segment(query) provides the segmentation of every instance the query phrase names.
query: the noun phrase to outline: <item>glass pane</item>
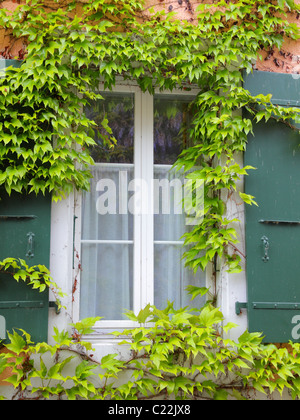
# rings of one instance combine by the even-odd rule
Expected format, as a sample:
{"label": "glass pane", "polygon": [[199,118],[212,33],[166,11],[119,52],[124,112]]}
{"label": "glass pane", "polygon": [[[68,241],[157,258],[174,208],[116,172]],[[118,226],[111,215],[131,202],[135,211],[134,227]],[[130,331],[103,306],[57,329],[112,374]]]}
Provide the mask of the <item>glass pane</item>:
{"label": "glass pane", "polygon": [[133,273],[133,245],[129,244],[88,244],[84,243],[82,246],[82,260],[81,283],[80,290],[81,290],[80,313],[81,318],[96,316],[101,316],[108,320],[114,320],[127,319],[123,314],[126,309],[132,309],[132,295],[133,287],[132,283]]}
{"label": "glass pane", "polygon": [[190,297],[185,289],[189,284],[201,287],[205,286],[205,273],[198,272],[195,276],[191,270],[185,267],[182,258],[184,251],[182,243],[182,236],[190,227],[187,223],[187,216],[184,211],[183,203],[184,193],[184,177],[182,173],[175,171],[172,167],[181,151],[190,145],[188,133],[189,126],[192,118],[192,109],[190,105],[193,97],[170,95],[156,95],[154,99],[154,230],[154,304],[160,308],[166,307],[168,300],[174,303],[174,307],[178,309],[185,306],[200,307],[204,304],[204,298],[199,298],[190,302]]}
{"label": "glass pane", "polygon": [[128,201],[133,193],[128,192],[128,183],[133,179],[134,173],[134,169],[133,165],[121,164],[104,164],[90,168],[93,176],[90,182],[90,191],[83,193],[82,210],[82,239],[89,240],[133,240],[133,215],[128,209]]}
{"label": "glass pane", "polygon": [[[134,94],[120,93],[104,93],[104,100],[96,101],[86,109],[87,113],[98,125],[95,134],[96,146],[92,148],[91,153],[96,163],[91,169],[92,177],[90,184],[90,192],[83,192],[82,214],[81,273],[80,296],[80,317],[101,316],[108,320],[117,320],[126,319],[123,315],[125,309],[132,309],[133,291],[133,216],[128,209],[128,203],[131,197],[127,187],[134,175],[133,153],[134,131]],[[103,117],[107,119],[116,143],[112,149],[103,136],[108,134],[101,124]]]}
{"label": "glass pane", "polygon": [[194,97],[182,95],[155,95],[154,100],[154,164],[174,164],[182,150],[190,144],[188,133],[188,129],[191,121],[192,111],[190,105]]}
{"label": "glass pane", "polygon": [[188,295],[185,289],[188,285],[193,285],[199,287],[205,287],[205,277],[203,274],[200,278],[200,275],[195,276],[192,271],[184,267],[184,260],[181,259],[184,251],[182,245],[158,244],[154,244],[154,304],[159,308],[166,308],[168,300],[174,303],[174,308],[177,309],[187,306],[201,308],[205,301],[204,297],[198,297],[192,301],[190,301],[190,295]]}
{"label": "glass pane", "polygon": [[154,240],[165,241],[179,241],[186,230],[185,227],[185,218],[182,200],[184,191],[183,186],[183,178],[179,172],[177,172],[168,165],[154,165]]}
{"label": "glass pane", "polygon": [[[91,148],[91,155],[95,162],[133,163],[134,126],[134,93],[101,93],[105,100],[93,101],[85,110],[87,116],[96,122],[97,126],[94,131],[94,139],[98,145]],[[112,131],[112,135],[117,141],[113,148],[109,147],[108,143],[104,141],[103,136],[112,137],[101,124],[104,118],[108,119],[108,124]]]}

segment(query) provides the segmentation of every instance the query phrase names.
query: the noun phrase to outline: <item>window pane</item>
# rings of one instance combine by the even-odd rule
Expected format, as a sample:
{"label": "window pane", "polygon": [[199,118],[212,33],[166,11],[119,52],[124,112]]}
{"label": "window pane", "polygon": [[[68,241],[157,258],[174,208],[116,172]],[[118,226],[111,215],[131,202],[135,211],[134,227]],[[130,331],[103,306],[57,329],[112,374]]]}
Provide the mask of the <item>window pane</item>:
{"label": "window pane", "polygon": [[[134,126],[134,93],[100,93],[105,99],[92,102],[86,109],[87,116],[96,122],[97,126],[94,131],[94,140],[98,144],[91,149],[91,155],[95,162],[133,163]],[[112,131],[112,135],[117,140],[117,144],[112,148],[104,141],[103,136],[111,136],[101,124],[104,118],[108,119],[108,124]]]}
{"label": "window pane", "polygon": [[190,302],[190,298],[185,289],[189,284],[201,287],[205,286],[205,273],[198,272],[195,276],[190,269],[184,267],[184,261],[182,257],[184,252],[182,235],[187,231],[186,216],[183,205],[184,191],[184,179],[183,174],[174,170],[172,166],[183,149],[189,146],[188,130],[192,115],[191,102],[193,97],[170,95],[157,95],[154,99],[154,219],[154,304],[160,308],[166,307],[168,300],[174,303],[174,307],[178,308],[189,305],[193,307],[202,307],[205,298],[199,298]]}
{"label": "window pane", "polygon": [[[133,178],[134,174],[133,153],[134,131],[134,94],[104,93],[104,100],[94,102],[87,109],[87,113],[98,125],[95,131],[95,138],[97,145],[92,148],[91,153],[96,163],[91,169],[92,178],[90,182],[90,191],[83,193],[82,212],[81,269],[80,296],[80,317],[100,316],[108,320],[117,320],[126,319],[123,315],[125,309],[132,309],[133,293],[133,215],[128,209],[128,203],[130,196],[128,189],[128,184]],[[101,124],[104,117],[108,120],[108,124],[116,141],[113,148],[109,147],[103,136],[108,134]]]}
{"label": "window pane", "polygon": [[164,244],[155,244],[154,251],[154,304],[159,308],[166,308],[168,300],[174,303],[174,308],[177,309],[187,306],[196,307],[200,308],[204,303],[204,298],[199,297],[190,302],[190,295],[188,295],[185,289],[188,285],[193,285],[199,287],[205,287],[205,275],[199,275],[195,276],[192,271],[184,267],[184,261],[182,258],[184,250],[181,244],[176,245]]}
{"label": "window pane", "polygon": [[190,106],[191,102],[194,97],[182,95],[155,95],[154,100],[154,164],[174,164],[182,150],[190,144],[188,133],[188,129],[191,121],[192,114],[192,110]]}
{"label": "window pane", "polygon": [[155,165],[154,168],[154,234],[154,240],[159,241],[178,241],[186,231],[185,226],[185,218],[182,200],[183,200],[183,178],[181,174],[172,169],[170,165]]}
{"label": "window pane", "polygon": [[114,244],[110,243],[104,244],[95,244],[83,243],[81,256],[82,260],[82,266],[80,288],[81,297],[80,304],[80,318],[96,316],[101,316],[108,320],[116,320],[127,319],[123,314],[126,309],[132,309],[132,299],[133,257],[133,245],[127,244]]}
{"label": "window pane", "polygon": [[134,173],[133,165],[121,164],[103,164],[91,168],[92,175],[93,177],[90,182],[90,191],[83,193],[82,216],[82,239],[89,240],[133,240],[133,215],[128,209],[128,201],[133,193],[128,192],[128,183],[133,179]]}

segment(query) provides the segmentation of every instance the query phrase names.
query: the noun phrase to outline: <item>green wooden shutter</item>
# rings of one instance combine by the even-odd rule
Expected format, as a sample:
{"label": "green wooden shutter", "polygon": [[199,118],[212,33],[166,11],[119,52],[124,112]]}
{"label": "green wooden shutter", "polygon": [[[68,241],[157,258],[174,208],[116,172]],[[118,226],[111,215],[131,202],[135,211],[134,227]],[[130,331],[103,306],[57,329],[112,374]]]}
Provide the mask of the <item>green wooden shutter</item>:
{"label": "green wooden shutter", "polygon": [[[264,342],[277,342],[300,341],[300,146],[300,134],[286,125],[271,119],[267,123],[263,122],[254,125],[254,136],[249,136],[247,148],[245,154],[245,164],[255,166],[256,170],[250,172],[245,181],[245,189],[247,193],[255,196],[259,207],[246,205],[246,250],[247,300],[247,304],[236,302],[237,314],[243,306],[248,308],[248,327],[251,332],[260,331],[264,333]],[[300,106],[300,79],[295,75],[260,72],[256,72],[245,79],[245,86],[253,95],[272,93],[272,103],[287,106]]]}
{"label": "green wooden shutter", "polygon": [[[0,251],[0,260],[10,257],[21,258],[30,266],[41,264],[49,267],[50,245],[50,219],[51,197],[40,195],[23,195],[15,193],[9,197],[2,193],[0,205],[0,228],[1,232]],[[14,329],[21,328],[30,333],[34,342],[47,341],[48,333],[48,320],[49,302],[48,289],[41,293],[27,285],[22,281],[16,282],[10,273],[1,273],[0,278],[0,314],[3,324],[5,318],[6,328],[10,332]]]}
{"label": "green wooden shutter", "polygon": [[[25,195],[14,192],[9,197],[1,188],[0,193],[0,238],[0,260],[10,257],[24,259],[29,266],[41,264],[49,267],[50,248],[51,195],[37,195],[33,194]],[[0,277],[0,340],[5,340],[7,336],[7,331],[11,332],[15,329],[22,328],[30,334],[33,342],[47,341],[48,335],[49,290],[41,293],[27,285],[23,281],[17,282],[13,279],[11,273],[1,272]],[[20,65],[20,61],[15,63],[11,60],[0,60],[0,70],[9,65]]]}

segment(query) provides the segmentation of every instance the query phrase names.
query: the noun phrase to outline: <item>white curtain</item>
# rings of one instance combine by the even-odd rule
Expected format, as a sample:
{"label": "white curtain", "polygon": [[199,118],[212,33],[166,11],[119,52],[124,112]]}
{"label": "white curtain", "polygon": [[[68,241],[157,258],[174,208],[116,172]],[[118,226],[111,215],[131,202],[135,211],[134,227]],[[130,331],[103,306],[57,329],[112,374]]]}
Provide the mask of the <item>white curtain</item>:
{"label": "white curtain", "polygon": [[[126,309],[132,309],[133,291],[133,219],[131,214],[119,214],[119,203],[122,198],[119,194],[119,178],[120,170],[128,176],[128,183],[133,176],[133,165],[110,164],[98,165],[93,168],[90,192],[84,193],[82,213],[82,235],[81,256],[82,260],[80,314],[81,318],[92,316],[102,316],[108,320],[126,319],[123,314]],[[111,212],[115,208],[117,214],[99,214],[99,198],[104,194],[108,198],[104,204]],[[103,187],[105,180],[111,181],[110,192],[108,187],[103,191],[98,191],[100,179]],[[117,190],[111,190],[113,184]],[[116,196],[116,202],[113,201]]]}
{"label": "white curtain", "polygon": [[[125,214],[119,214],[121,202],[128,202],[128,197],[126,191],[120,188],[120,177],[124,176],[121,185],[127,186],[128,182],[133,179],[133,165],[119,164],[99,164],[93,168],[90,192],[84,193],[82,212],[82,228],[81,263],[82,267],[80,291],[81,295],[80,308],[80,317],[101,316],[108,320],[115,320],[126,319],[124,315],[125,309],[133,309],[133,216],[129,211]],[[154,304],[162,309],[167,305],[167,301],[173,301],[176,308],[186,306],[199,307],[203,305],[204,299],[199,298],[191,303],[190,298],[185,289],[187,285],[205,286],[205,273],[194,275],[192,271],[184,267],[182,237],[187,228],[185,224],[185,215],[182,208],[180,188],[184,185],[181,175],[171,171],[169,165],[154,165],[154,179],[165,182],[165,188],[160,190],[160,196],[155,189],[154,240]],[[106,197],[105,202],[101,201],[102,205],[117,214],[100,214],[99,197]],[[110,184],[115,186],[115,190],[109,192]],[[179,182],[171,184],[175,178]],[[107,182],[108,187],[104,188],[107,180],[111,182]]]}
{"label": "white curtain", "polygon": [[[184,196],[183,187],[184,183],[183,176],[168,165],[154,165],[154,178],[161,180],[168,181],[170,194],[168,198],[164,192],[158,197],[155,193],[156,203],[156,209],[159,209],[159,214],[154,215],[154,302],[157,307],[164,308],[167,304],[168,300],[174,303],[174,307],[178,309],[185,306],[200,307],[204,304],[204,298],[198,298],[190,303],[190,296],[185,289],[188,285],[192,285],[200,287],[205,287],[205,273],[199,272],[195,275],[192,271],[184,266],[183,254],[185,250],[182,244],[183,240],[182,236],[187,229],[186,222],[186,215],[184,211],[182,200]],[[169,214],[163,214],[163,205],[165,210],[169,207]],[[156,202],[159,197],[159,204]]]}

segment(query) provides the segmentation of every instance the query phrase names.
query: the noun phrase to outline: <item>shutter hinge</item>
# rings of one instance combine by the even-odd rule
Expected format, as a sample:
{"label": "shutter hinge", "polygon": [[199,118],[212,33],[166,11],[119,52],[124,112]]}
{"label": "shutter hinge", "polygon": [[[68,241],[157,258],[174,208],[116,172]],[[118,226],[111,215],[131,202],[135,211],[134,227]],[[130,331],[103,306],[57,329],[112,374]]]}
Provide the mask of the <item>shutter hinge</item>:
{"label": "shutter hinge", "polygon": [[49,307],[51,308],[55,308],[55,311],[57,315],[60,314],[61,310],[58,306],[58,304],[54,301],[49,301]]}
{"label": "shutter hinge", "polygon": [[248,309],[248,303],[246,302],[236,302],[235,305],[235,309],[236,315],[240,315],[242,311],[240,310],[243,309]]}

